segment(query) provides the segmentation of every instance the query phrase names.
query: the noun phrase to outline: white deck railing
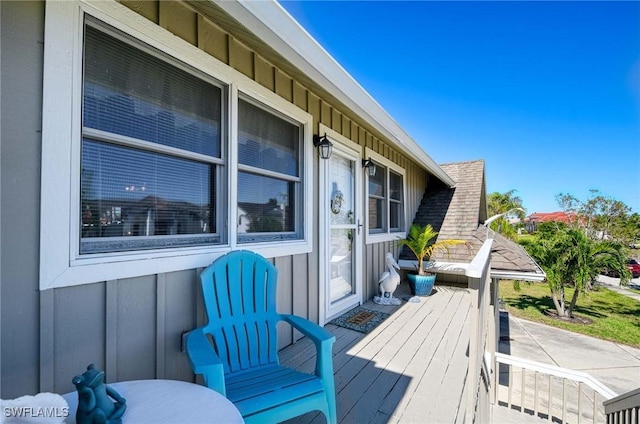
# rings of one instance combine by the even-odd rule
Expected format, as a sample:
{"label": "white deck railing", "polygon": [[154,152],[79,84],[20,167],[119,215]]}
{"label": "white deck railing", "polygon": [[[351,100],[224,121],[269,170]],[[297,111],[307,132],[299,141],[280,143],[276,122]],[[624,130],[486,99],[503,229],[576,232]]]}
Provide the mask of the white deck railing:
{"label": "white deck railing", "polygon": [[640,421],[640,388],[608,400],[604,402],[605,411],[607,424],[638,424]]}
{"label": "white deck railing", "polygon": [[[551,420],[560,420],[561,423],[570,422],[579,424],[588,422],[599,423],[605,422],[605,412],[603,401],[615,398],[617,394],[588,374],[499,353],[495,353],[496,370],[500,370],[500,384],[496,385],[497,402],[511,409],[518,409],[522,412]],[[508,382],[502,381],[505,372],[500,369],[500,363],[507,367]]]}
{"label": "white deck railing", "polygon": [[491,247],[493,239],[488,239],[483,245],[465,271],[468,281],[468,287],[471,294],[470,327],[469,356],[469,364],[467,386],[468,399],[466,415],[466,422],[471,423],[478,422],[483,423],[488,422],[490,414],[489,409],[492,392],[491,387],[492,381],[489,368],[485,358],[487,352],[490,358],[495,350],[496,336],[495,332],[496,308],[495,290],[491,290],[490,268],[491,264]]}

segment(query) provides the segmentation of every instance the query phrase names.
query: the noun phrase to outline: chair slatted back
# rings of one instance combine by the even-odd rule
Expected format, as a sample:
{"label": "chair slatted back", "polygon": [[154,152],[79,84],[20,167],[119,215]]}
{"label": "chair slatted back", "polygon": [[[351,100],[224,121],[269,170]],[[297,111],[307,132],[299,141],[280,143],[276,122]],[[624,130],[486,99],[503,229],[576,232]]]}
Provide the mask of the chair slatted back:
{"label": "chair slatted back", "polygon": [[231,252],[221,257],[205,269],[200,276],[204,301],[208,319],[207,330],[212,336],[216,352],[224,364],[225,374],[240,372],[245,369],[278,364],[277,349],[277,325],[276,296],[277,269],[263,257],[252,252],[240,250]]}

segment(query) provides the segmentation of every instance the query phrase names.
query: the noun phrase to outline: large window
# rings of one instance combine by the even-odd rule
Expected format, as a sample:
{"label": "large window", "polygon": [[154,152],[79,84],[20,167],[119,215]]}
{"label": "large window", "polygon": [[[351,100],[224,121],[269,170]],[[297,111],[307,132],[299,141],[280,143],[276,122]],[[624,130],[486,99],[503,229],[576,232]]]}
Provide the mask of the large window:
{"label": "large window", "polygon": [[202,267],[231,249],[246,248],[271,257],[311,252],[313,244],[307,223],[312,221],[312,116],[194,46],[154,25],[141,25],[138,15],[115,2],[46,2],[43,102],[40,287],[44,289]]}
{"label": "large window", "polygon": [[246,100],[240,98],[238,110],[238,206],[238,242],[244,242],[295,239],[301,237],[301,227],[298,219],[300,204],[298,200],[300,189],[300,147],[302,131],[301,126],[260,108]]}
{"label": "large window", "polygon": [[368,194],[368,241],[383,241],[395,236],[400,233],[405,231],[404,185],[404,170],[386,159],[368,150],[367,156],[372,158],[376,166],[376,172],[374,176],[368,176],[368,184],[367,188]]}
{"label": "large window", "polygon": [[216,186],[221,164],[221,120],[222,89],[88,24],[85,28],[83,95],[80,195],[81,221],[80,254],[85,254],[218,243],[222,241],[217,220],[224,213],[216,196]]}

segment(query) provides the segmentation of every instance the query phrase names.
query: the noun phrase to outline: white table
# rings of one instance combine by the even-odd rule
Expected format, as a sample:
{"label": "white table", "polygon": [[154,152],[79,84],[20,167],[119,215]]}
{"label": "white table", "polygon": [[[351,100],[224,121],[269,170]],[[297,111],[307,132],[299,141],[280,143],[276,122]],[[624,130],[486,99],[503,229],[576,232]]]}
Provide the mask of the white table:
{"label": "white table", "polygon": [[[122,418],[123,424],[145,424],[149,423],[158,424],[201,423],[240,424],[245,422],[236,407],[226,398],[217,392],[201,385],[175,380],[134,380],[107,384],[126,399],[126,410]],[[78,398],[77,392],[71,392],[63,395],[69,406],[69,416],[64,423],[75,423]]]}

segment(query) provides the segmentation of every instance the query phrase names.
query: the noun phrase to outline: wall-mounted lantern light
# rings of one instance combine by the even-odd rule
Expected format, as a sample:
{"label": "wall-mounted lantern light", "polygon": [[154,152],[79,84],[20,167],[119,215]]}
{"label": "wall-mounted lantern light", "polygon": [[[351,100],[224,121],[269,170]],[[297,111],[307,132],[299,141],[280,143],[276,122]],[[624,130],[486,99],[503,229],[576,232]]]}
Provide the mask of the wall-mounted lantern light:
{"label": "wall-mounted lantern light", "polygon": [[369,158],[370,159],[363,159],[362,161],[362,165],[365,169],[367,173],[367,175],[371,177],[375,176],[376,172],[376,166],[374,162]]}
{"label": "wall-mounted lantern light", "polygon": [[325,132],[325,136],[314,135],[313,140],[314,146],[318,148],[321,159],[328,159],[331,157],[332,149],[332,143],[328,139]]}

